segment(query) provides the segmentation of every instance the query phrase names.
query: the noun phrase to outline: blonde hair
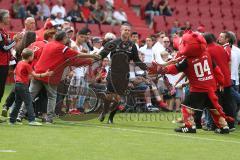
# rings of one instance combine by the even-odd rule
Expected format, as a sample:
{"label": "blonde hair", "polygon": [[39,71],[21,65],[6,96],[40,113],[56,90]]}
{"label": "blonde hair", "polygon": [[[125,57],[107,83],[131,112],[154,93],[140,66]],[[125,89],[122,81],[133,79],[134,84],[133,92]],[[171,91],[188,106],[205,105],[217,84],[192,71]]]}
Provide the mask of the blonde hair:
{"label": "blonde hair", "polygon": [[22,51],[21,55],[24,60],[26,60],[33,55],[33,51],[31,49],[27,48],[26,48]]}

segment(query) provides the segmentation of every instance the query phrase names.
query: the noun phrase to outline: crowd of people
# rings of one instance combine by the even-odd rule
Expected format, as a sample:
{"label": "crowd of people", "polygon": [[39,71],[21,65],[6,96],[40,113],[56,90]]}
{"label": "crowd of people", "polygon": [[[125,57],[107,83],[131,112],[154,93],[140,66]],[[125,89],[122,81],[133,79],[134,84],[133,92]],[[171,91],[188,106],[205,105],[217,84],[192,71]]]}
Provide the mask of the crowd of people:
{"label": "crowd of people", "polygon": [[151,27],[153,24],[153,17],[156,16],[171,16],[173,11],[168,2],[168,0],[163,0],[159,1],[155,0],[149,0],[149,1],[146,5],[144,9],[145,18],[148,25],[149,24]]}
{"label": "crowd of people", "polygon": [[117,11],[114,7],[114,0],[106,0],[104,5],[100,4],[97,0],[80,0],[75,2],[70,10],[66,9],[62,0],[57,0],[55,5],[54,3],[51,8],[44,0],[40,0],[38,4],[34,0],[30,0],[28,4],[24,5],[24,4],[21,0],[17,0],[13,3],[11,13],[14,18],[24,19],[28,17],[32,17],[43,21],[51,17],[56,23],[61,25],[64,21],[85,23],[98,24],[103,24],[118,25],[123,22],[127,22],[127,16],[125,12],[121,8]]}
{"label": "crowd of people", "polygon": [[[70,23],[64,19],[67,15],[65,9],[61,10],[62,0],[57,0],[58,4],[53,7],[49,15],[42,15],[37,11],[35,16],[42,16],[47,21],[42,29],[36,31],[35,24],[34,13],[29,11],[30,17],[25,19],[25,27],[21,33],[17,33],[12,39],[4,28],[9,24],[10,12],[1,8],[0,13],[0,85],[1,89],[0,100],[2,99],[4,92],[5,85],[8,74],[10,61],[15,69],[15,84],[3,107],[2,116],[7,116],[8,110],[12,108],[10,115],[10,124],[21,124],[22,119],[27,116],[30,125],[42,125],[34,119],[35,117],[41,115],[43,123],[53,124],[53,118],[57,115],[62,114],[64,105],[66,106],[64,113],[77,115],[84,111],[84,105],[86,105],[88,88],[94,84],[95,89],[99,89],[106,92],[115,92],[119,95],[124,96],[124,91],[127,87],[132,91],[141,91],[144,103],[143,107],[147,112],[170,111],[174,111],[179,112],[182,107],[183,117],[181,121],[185,122],[189,117],[184,117],[184,115],[188,115],[190,111],[180,105],[185,102],[185,98],[191,91],[191,82],[187,74],[166,72],[160,71],[159,74],[149,74],[148,69],[153,63],[161,65],[160,69],[164,66],[168,66],[172,64],[176,64],[178,70],[183,71],[186,67],[186,62],[180,63],[178,57],[181,50],[181,43],[189,44],[186,42],[181,42],[185,30],[189,30],[189,28],[179,28],[177,23],[172,29],[170,35],[164,32],[160,32],[149,36],[145,39],[140,41],[138,32],[131,32],[131,27],[129,23],[121,23],[127,21],[127,19],[121,21],[120,38],[109,32],[103,37],[95,37],[88,28],[82,28],[76,33]],[[220,103],[226,115],[236,119],[228,123],[229,128],[220,128],[219,133],[227,133],[229,130],[234,132],[237,121],[237,114],[239,110],[240,97],[239,90],[239,78],[240,50],[236,45],[236,37],[234,33],[229,31],[222,31],[217,39],[212,33],[205,33],[198,30],[193,36],[201,36],[207,44],[207,49],[215,65],[219,66],[226,80],[218,88],[218,97],[222,97]],[[214,130],[222,125],[214,125],[215,119],[211,119],[209,110],[205,109],[203,114],[197,110],[193,120],[197,128],[203,128],[207,130]],[[204,78],[205,72],[209,74],[212,72],[212,65],[209,66],[204,60],[204,65],[194,65],[194,70],[198,78]],[[91,18],[84,16],[80,18],[84,21],[101,20],[101,6],[97,6],[96,10],[91,11]],[[122,97],[115,103],[115,109],[111,110],[110,116],[108,122],[113,124],[113,117],[118,110],[122,110],[123,99]],[[73,10],[89,5],[90,1],[78,1],[79,5],[74,6]],[[121,57],[115,58],[119,51],[129,58],[125,61],[118,62]],[[194,128],[189,128],[190,124],[187,128],[181,128],[181,132],[186,132],[195,133]],[[82,66],[91,66],[95,60],[102,62],[95,68]],[[105,107],[99,118],[102,122],[107,112]],[[112,9],[112,4],[109,0],[108,8]],[[200,105],[208,105],[201,101]],[[132,106],[129,103],[125,109]],[[70,15],[76,15],[74,11]],[[27,6],[33,10],[34,7]],[[35,111],[32,103],[34,101]],[[207,80],[212,78],[209,75]],[[202,82],[207,79],[201,79]],[[194,104],[198,103],[197,99]]]}

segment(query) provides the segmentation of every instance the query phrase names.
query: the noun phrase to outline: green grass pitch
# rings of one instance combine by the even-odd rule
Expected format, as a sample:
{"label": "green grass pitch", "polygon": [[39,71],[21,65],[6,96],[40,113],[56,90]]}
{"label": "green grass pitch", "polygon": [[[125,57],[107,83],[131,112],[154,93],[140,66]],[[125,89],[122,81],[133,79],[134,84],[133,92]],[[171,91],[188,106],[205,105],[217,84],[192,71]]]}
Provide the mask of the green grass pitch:
{"label": "green grass pitch", "polygon": [[[85,121],[70,122],[56,119],[56,125],[44,125],[40,127],[32,127],[25,124],[21,126],[11,126],[6,123],[0,124],[0,160],[201,160],[238,160],[240,156],[240,132],[239,128],[234,132],[227,135],[218,135],[212,132],[208,132],[199,130],[197,134],[184,134],[174,133],[173,128],[177,126],[171,122],[173,117],[179,115],[172,113],[144,114],[127,114],[121,113],[116,116],[115,124],[109,125],[105,122],[101,123],[96,119]],[[5,94],[6,96],[12,87],[7,85]]]}

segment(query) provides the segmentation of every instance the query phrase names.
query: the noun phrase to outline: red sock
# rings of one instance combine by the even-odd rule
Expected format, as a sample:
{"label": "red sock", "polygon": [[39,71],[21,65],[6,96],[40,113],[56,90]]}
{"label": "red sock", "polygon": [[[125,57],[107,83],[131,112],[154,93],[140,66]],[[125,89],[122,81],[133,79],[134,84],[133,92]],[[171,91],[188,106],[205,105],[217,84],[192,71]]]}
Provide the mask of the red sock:
{"label": "red sock", "polygon": [[182,105],[181,110],[183,118],[183,121],[186,127],[190,127],[188,128],[192,127],[193,123],[194,123],[193,120],[193,111],[190,112],[188,108],[184,105]]}

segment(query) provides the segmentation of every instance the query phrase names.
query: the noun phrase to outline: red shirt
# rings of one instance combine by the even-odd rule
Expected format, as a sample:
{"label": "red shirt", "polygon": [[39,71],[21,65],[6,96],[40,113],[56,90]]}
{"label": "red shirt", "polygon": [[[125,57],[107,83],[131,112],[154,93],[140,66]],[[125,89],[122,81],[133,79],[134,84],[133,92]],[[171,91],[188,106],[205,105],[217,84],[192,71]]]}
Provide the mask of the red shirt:
{"label": "red shirt", "polygon": [[41,55],[44,47],[46,46],[47,42],[48,41],[37,41],[33,43],[29,46],[27,47],[32,50],[33,50],[34,54],[34,58],[31,64],[34,69],[34,67],[35,65],[40,58]]}
{"label": "red shirt", "polygon": [[44,35],[45,29],[43,28],[41,29],[40,29],[35,32],[36,34],[36,41],[43,41],[44,39]]}
{"label": "red shirt", "polygon": [[[47,43],[45,47],[44,47],[40,58],[37,63],[36,62],[35,69],[36,73],[43,73],[47,71],[47,70],[54,71],[54,75],[50,77],[46,77],[38,79],[44,82],[57,85],[60,81],[65,67],[69,65],[76,65],[89,64],[93,61],[88,61],[91,59],[79,59],[75,57],[78,55],[78,52],[69,48],[60,42],[54,41]],[[70,61],[65,61],[68,60]]]}
{"label": "red shirt", "polygon": [[25,84],[25,85],[29,85],[30,77],[29,79],[31,72],[32,74],[33,70],[30,64],[24,61],[20,61],[17,65],[15,69],[15,82],[19,82]]}
{"label": "red shirt", "polygon": [[1,65],[5,65],[8,66],[9,64],[10,59],[11,61],[12,56],[10,52],[11,48],[13,48],[16,43],[10,39],[10,35],[3,29],[0,28],[0,67]]}
{"label": "red shirt", "polygon": [[89,17],[91,13],[90,9],[87,7],[82,6],[81,8],[80,8],[83,14],[86,19],[89,19]]}
{"label": "red shirt", "polygon": [[216,82],[213,73],[213,66],[212,61],[210,55],[206,52],[204,52],[201,56],[192,58],[187,58],[178,64],[177,67],[178,71],[183,71],[189,80],[190,90],[192,92],[207,92],[211,89],[216,90]]}
{"label": "red shirt", "polygon": [[227,43],[223,45],[224,48],[227,53],[227,54],[229,57],[230,60],[231,58],[231,48],[229,43]]}
{"label": "red shirt", "polygon": [[231,73],[229,64],[230,62],[230,58],[229,56],[222,46],[215,44],[217,43],[211,43],[213,44],[209,44],[207,50],[209,53],[212,59],[220,68],[224,76],[224,87],[228,87],[232,85],[231,78]]}

